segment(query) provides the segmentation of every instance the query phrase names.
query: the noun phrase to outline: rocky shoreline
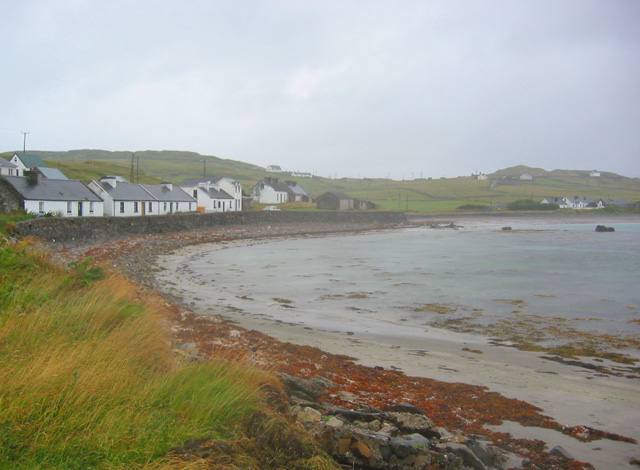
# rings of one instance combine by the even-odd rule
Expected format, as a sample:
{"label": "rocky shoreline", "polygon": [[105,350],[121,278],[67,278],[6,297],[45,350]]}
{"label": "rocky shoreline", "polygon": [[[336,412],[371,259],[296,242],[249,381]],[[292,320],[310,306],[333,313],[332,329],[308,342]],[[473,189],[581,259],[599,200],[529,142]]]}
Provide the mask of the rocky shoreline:
{"label": "rocky shoreline", "polygon": [[[443,468],[526,468],[589,469],[592,465],[574,460],[561,447],[549,452],[542,441],[514,439],[509,434],[489,430],[489,425],[497,425],[505,421],[556,430],[580,440],[608,439],[629,442],[633,439],[581,426],[564,426],[541,414],[541,410],[524,402],[507,398],[478,386],[445,383],[423,378],[410,377],[397,370],[360,366],[351,358],[333,355],[315,348],[284,343],[253,330],[245,330],[222,318],[196,315],[174,298],[172,326],[177,352],[193,359],[232,354],[260,367],[280,373],[291,394],[291,415],[303,423],[331,455],[349,468],[396,469]],[[239,240],[299,236],[324,236],[331,234],[398,229],[397,225],[356,225],[305,224],[272,227],[268,226],[223,227],[212,230],[186,233],[130,237],[98,245],[61,244],[48,247],[53,258],[63,264],[90,256],[99,262],[120,271],[135,282],[151,291],[155,289],[155,256],[188,245],[206,243],[224,243]],[[414,224],[455,228],[455,223],[447,216],[413,220]],[[419,426],[405,424],[412,421],[420,422]]]}

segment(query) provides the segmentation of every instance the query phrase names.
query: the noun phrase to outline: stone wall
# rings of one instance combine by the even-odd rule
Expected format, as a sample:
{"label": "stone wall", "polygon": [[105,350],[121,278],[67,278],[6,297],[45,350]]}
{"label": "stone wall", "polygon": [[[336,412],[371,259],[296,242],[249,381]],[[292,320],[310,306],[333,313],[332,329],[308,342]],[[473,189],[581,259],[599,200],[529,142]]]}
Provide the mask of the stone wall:
{"label": "stone wall", "polygon": [[237,225],[254,226],[270,226],[300,224],[349,224],[354,225],[397,224],[406,222],[406,215],[401,212],[332,212],[259,211],[214,213],[205,214],[190,213],[159,216],[76,218],[44,217],[16,223],[15,234],[19,237],[33,236],[56,242],[89,241],[107,240],[125,236],[200,231],[223,226]]}

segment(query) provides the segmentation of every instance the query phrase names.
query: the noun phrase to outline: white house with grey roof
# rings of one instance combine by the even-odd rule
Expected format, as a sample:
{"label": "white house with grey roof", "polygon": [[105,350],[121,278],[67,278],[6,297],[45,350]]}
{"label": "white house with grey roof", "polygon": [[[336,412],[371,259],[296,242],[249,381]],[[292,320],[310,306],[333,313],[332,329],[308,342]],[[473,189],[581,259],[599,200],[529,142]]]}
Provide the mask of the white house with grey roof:
{"label": "white house with grey roof", "polygon": [[66,180],[68,179],[63,172],[56,168],[49,168],[38,155],[19,152],[12,156],[10,163],[16,166],[17,171],[12,175],[17,176],[23,175],[25,171],[32,170],[37,170],[41,173],[43,177],[49,179]]}
{"label": "white house with grey roof", "polygon": [[147,203],[147,208],[146,215],[159,215],[171,214],[177,212],[190,212],[196,210],[196,201],[192,197],[179,187],[175,186],[171,183],[162,183],[158,185],[151,185],[145,184],[139,185],[157,200],[157,212],[154,212],[154,203]]}
{"label": "white house with grey roof", "polygon": [[111,176],[106,176],[97,181],[93,180],[87,186],[105,201],[105,216],[134,216],[170,214],[178,212],[187,212],[195,210],[195,200],[178,187],[173,187],[172,183],[163,183],[159,185],[145,185],[123,182],[122,178]]}
{"label": "white house with grey roof", "polygon": [[9,176],[21,176],[22,172],[18,166],[0,157],[0,175]]}
{"label": "white house with grey roof", "polygon": [[231,178],[224,177],[220,178],[189,178],[184,180],[179,186],[192,197],[197,200],[197,205],[200,210],[206,212],[217,212],[238,211],[242,211],[242,185]]}
{"label": "white house with grey roof", "polygon": [[251,190],[251,197],[255,202],[263,204],[280,204],[288,202],[290,190],[286,183],[281,182],[276,178],[267,177],[258,182]]}
{"label": "white house with grey roof", "polygon": [[29,170],[23,176],[5,176],[0,179],[0,199],[4,210],[24,209],[26,212],[38,215],[52,214],[67,217],[93,216],[100,217],[104,215],[104,201],[80,181],[43,178],[42,172]]}

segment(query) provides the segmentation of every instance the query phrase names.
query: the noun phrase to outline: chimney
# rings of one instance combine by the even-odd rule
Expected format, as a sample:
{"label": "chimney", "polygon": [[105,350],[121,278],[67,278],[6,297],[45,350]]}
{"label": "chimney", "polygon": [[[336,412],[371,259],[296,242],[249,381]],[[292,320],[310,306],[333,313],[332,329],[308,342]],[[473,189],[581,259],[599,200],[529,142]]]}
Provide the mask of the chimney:
{"label": "chimney", "polygon": [[116,177],[112,176],[105,176],[100,179],[100,182],[103,182],[109,185],[113,188],[116,188],[117,184],[117,180]]}
{"label": "chimney", "polygon": [[43,176],[41,172],[37,170],[26,170],[22,173],[27,179],[28,184],[32,186],[38,185],[42,182]]}
{"label": "chimney", "polygon": [[167,191],[172,191],[173,187],[172,183],[166,182],[159,183],[161,184],[159,185],[164,189],[169,190]]}

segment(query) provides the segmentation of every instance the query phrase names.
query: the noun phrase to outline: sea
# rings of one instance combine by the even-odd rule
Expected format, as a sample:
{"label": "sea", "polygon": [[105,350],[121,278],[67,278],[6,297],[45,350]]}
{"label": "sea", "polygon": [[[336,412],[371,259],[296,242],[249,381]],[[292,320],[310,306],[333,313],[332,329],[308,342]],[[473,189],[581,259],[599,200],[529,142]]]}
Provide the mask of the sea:
{"label": "sea", "polygon": [[594,224],[520,225],[504,231],[498,225],[459,229],[422,227],[347,235],[259,240],[239,244],[215,245],[182,259],[178,272],[205,291],[215,290],[215,305],[209,305],[211,310],[259,316],[273,321],[340,332],[389,331],[411,328],[418,335],[440,328],[469,331],[498,337],[502,325],[523,325],[531,331],[550,331],[554,334],[530,334],[534,340],[551,343],[558,342],[564,334],[574,339],[582,334],[640,339],[640,223],[615,224],[615,232],[595,233]]}

